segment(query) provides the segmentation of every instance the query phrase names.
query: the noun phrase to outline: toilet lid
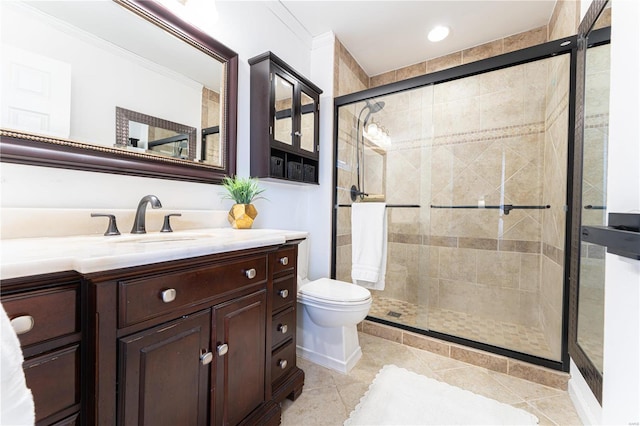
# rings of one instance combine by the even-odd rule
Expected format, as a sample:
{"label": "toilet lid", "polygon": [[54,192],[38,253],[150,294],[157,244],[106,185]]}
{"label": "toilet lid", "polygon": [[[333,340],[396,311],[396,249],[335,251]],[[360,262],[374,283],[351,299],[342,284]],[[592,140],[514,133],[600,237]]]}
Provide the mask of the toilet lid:
{"label": "toilet lid", "polygon": [[321,278],[303,286],[299,291],[303,295],[325,300],[340,302],[357,302],[366,300],[371,297],[371,293],[366,289],[357,285],[331,279],[327,278]]}

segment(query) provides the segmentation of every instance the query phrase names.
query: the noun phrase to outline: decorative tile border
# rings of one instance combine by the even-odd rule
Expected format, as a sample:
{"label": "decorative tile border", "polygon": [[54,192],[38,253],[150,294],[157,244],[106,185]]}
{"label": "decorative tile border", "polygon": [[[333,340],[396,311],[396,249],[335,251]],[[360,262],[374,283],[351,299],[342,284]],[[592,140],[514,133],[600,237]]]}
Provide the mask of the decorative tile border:
{"label": "decorative tile border", "polygon": [[447,145],[451,145],[474,142],[490,141],[494,140],[511,138],[535,134],[540,134],[545,132],[545,122],[536,122],[527,124],[485,129],[473,131],[436,136],[433,139],[433,146]]}
{"label": "decorative tile border", "polygon": [[543,243],[542,252],[544,256],[545,256],[561,267],[564,267],[564,250],[560,249],[545,242]]}
{"label": "decorative tile border", "polygon": [[[388,238],[388,242],[393,243],[410,244],[439,247],[462,248],[494,251],[528,253],[538,254],[543,252],[542,244],[538,241],[512,240],[481,238],[426,235],[395,233],[389,233]],[[557,258],[563,265],[563,251],[552,246],[548,246],[547,251],[547,256],[558,263]],[[337,235],[336,246],[346,246],[352,243],[350,234]]]}

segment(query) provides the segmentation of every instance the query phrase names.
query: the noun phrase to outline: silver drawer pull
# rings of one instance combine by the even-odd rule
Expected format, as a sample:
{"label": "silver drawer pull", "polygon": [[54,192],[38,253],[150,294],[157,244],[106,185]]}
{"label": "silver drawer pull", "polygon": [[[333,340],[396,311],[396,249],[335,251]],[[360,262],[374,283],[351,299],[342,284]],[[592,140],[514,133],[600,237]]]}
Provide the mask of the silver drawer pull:
{"label": "silver drawer pull", "polygon": [[169,303],[175,300],[177,293],[175,289],[171,288],[165,290],[161,292],[161,297],[164,303]]}
{"label": "silver drawer pull", "polygon": [[283,334],[286,334],[288,330],[288,326],[285,324],[279,324],[277,330]]}
{"label": "silver drawer pull", "polygon": [[283,289],[278,292],[278,293],[283,299],[287,298],[289,294],[289,291],[287,289]]}
{"label": "silver drawer pull", "polygon": [[213,355],[211,352],[201,353],[200,360],[202,365],[206,365],[210,363],[213,359]]}
{"label": "silver drawer pull", "polygon": [[10,323],[17,335],[24,334],[32,330],[35,324],[34,318],[29,315],[24,315],[11,319]]}
{"label": "silver drawer pull", "polygon": [[286,369],[287,365],[288,365],[287,360],[286,360],[283,359],[278,361],[278,365],[282,370]]}
{"label": "silver drawer pull", "polygon": [[247,270],[246,269],[245,274],[248,279],[252,279],[256,277],[256,271],[253,267],[252,269]]}
{"label": "silver drawer pull", "polygon": [[279,259],[280,264],[285,266],[288,265],[289,261],[288,257],[286,256]]}
{"label": "silver drawer pull", "polygon": [[217,352],[218,356],[223,356],[227,354],[228,350],[229,349],[227,344],[222,344],[217,346]]}

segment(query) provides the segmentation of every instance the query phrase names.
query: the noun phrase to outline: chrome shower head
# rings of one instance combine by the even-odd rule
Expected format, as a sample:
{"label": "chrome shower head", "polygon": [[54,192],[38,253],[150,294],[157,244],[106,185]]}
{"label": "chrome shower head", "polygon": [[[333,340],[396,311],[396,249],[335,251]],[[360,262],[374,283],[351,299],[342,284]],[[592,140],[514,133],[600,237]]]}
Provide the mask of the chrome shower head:
{"label": "chrome shower head", "polygon": [[371,115],[380,111],[384,108],[385,104],[385,102],[383,101],[379,101],[372,103],[368,100],[365,100],[366,103],[361,112],[362,113],[365,109],[369,110],[363,121],[364,124],[367,125],[366,124],[371,116]]}

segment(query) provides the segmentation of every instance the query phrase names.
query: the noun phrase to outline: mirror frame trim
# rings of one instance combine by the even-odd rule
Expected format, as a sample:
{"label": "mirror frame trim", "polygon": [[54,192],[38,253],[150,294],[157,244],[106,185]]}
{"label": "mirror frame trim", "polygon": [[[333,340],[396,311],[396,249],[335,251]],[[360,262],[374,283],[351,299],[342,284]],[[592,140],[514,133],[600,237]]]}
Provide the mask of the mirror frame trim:
{"label": "mirror frame trim", "polygon": [[569,354],[600,404],[602,404],[602,376],[579,345],[577,341],[579,276],[580,270],[582,195],[582,176],[584,133],[584,108],[587,37],[606,6],[609,0],[593,0],[578,28],[578,42],[576,72],[574,145],[573,160],[573,186],[571,240],[569,268],[569,334],[568,344]]}
{"label": "mirror frame trim", "polygon": [[36,135],[30,133],[0,129],[0,161],[10,163],[97,172],[205,183],[220,183],[225,175],[234,175],[236,171],[237,139],[238,54],[207,34],[176,16],[160,5],[152,0],[112,0],[116,3],[139,15],[198,49],[223,62],[226,68],[225,88],[225,101],[223,118],[226,132],[225,168],[218,168],[185,161],[158,157],[106,147],[97,146],[75,141]]}

